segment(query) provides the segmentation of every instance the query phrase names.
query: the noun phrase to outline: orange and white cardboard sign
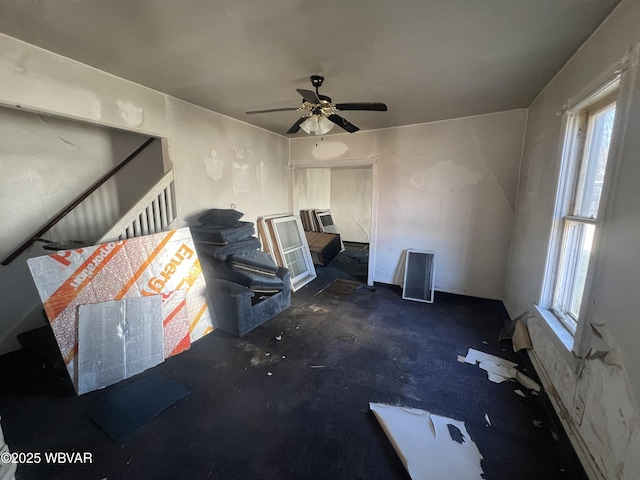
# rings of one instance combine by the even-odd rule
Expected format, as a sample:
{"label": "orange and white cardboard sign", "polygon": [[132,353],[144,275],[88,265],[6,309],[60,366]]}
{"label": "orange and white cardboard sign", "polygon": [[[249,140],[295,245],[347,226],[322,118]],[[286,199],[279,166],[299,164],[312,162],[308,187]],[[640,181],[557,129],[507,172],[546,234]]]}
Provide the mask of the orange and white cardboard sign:
{"label": "orange and white cardboard sign", "polygon": [[[78,338],[78,305],[160,294],[163,299],[163,322],[165,333],[165,342],[170,350],[164,354],[173,355],[189,348],[190,343],[213,331],[212,319],[206,301],[206,285],[189,228],[176,230],[48,255],[27,260],[30,269],[60,350],[77,391],[76,357]],[[185,325],[184,314],[186,310],[189,336],[180,337]],[[185,290],[183,302],[176,291]]]}
{"label": "orange and white cardboard sign", "polygon": [[163,319],[164,347],[164,358],[176,355],[181,352],[190,348],[191,343],[190,332],[190,323],[186,303],[186,290],[177,290],[175,291],[161,294]]}

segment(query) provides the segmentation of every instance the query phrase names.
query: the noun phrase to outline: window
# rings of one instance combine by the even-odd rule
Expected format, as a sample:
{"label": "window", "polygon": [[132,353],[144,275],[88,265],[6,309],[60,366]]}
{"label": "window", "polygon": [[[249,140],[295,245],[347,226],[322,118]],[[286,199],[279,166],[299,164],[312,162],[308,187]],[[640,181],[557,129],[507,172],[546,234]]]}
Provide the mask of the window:
{"label": "window", "polygon": [[[326,232],[330,233],[339,234],[338,227],[334,224],[331,213],[330,211],[318,212],[317,210],[315,214],[318,223],[320,227],[320,232]],[[344,242],[340,239],[341,248],[341,252],[345,251]]]}
{"label": "window", "polygon": [[268,219],[267,222],[271,229],[272,243],[275,247],[274,251],[276,259],[276,263],[289,269],[291,278],[292,289],[294,292],[316,278],[316,271],[310,253],[309,247],[302,226],[300,218],[295,216],[288,216],[276,218]]}
{"label": "window", "polygon": [[565,152],[562,162],[557,208],[558,218],[554,234],[556,245],[552,247],[550,281],[552,287],[545,302],[570,332],[575,333],[579,319],[587,282],[588,269],[592,254],[594,235],[598,226],[598,216],[614,124],[618,81],[600,90],[569,113]]}

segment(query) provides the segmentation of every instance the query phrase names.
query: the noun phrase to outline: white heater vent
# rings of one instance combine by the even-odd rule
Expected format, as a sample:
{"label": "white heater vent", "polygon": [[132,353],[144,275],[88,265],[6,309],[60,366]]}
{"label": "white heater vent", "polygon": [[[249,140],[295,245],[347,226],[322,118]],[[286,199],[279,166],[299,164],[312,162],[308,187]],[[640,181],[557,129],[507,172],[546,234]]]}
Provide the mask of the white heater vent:
{"label": "white heater vent", "polygon": [[435,256],[435,252],[426,250],[409,249],[406,253],[406,259],[403,292],[403,299],[418,301],[422,302],[433,303],[434,299]]}

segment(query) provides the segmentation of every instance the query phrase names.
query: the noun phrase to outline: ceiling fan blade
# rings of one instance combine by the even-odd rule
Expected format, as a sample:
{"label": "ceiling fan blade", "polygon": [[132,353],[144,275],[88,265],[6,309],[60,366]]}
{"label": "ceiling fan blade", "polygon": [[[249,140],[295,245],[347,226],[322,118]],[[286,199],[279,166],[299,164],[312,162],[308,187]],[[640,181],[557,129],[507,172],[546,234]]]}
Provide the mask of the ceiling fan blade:
{"label": "ceiling fan blade", "polygon": [[334,123],[344,129],[350,133],[358,132],[359,128],[342,117],[335,114],[330,114],[327,118]]}
{"label": "ceiling fan blade", "polygon": [[248,111],[244,113],[247,114],[252,114],[269,113],[273,112],[290,111],[295,111],[299,109],[296,107],[288,107],[286,108],[279,108],[262,110],[254,111]]}
{"label": "ceiling fan blade", "polygon": [[296,121],[290,128],[286,133],[288,134],[292,134],[297,133],[300,129],[300,125],[309,117],[302,117]]}
{"label": "ceiling fan blade", "polygon": [[335,105],[338,110],[343,111],[353,110],[372,111],[387,111],[387,108],[386,104],[377,102],[365,102],[363,103],[339,103]]}
{"label": "ceiling fan blade", "polygon": [[320,99],[316,93],[312,91],[308,90],[300,89],[296,89],[297,91],[303,98],[306,102],[316,104],[321,104]]}

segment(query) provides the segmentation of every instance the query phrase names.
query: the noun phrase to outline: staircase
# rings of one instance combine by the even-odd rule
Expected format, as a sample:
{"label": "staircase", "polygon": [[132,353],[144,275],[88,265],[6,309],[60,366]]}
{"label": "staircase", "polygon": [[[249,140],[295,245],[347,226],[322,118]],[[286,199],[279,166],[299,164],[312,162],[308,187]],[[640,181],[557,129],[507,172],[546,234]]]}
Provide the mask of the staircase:
{"label": "staircase", "polygon": [[[97,244],[126,239],[160,232],[177,228],[177,209],[174,178],[174,173],[173,169],[163,175],[136,204],[125,213],[121,214],[121,218],[106,231],[101,237],[91,243]],[[58,215],[57,220],[46,225],[5,259],[1,264],[6,265],[27,249],[66,215],[91,197],[94,192],[127,162],[131,160],[154,139],[150,139],[136,151],[88,189]],[[30,313],[19,319],[11,326],[0,333],[0,355],[19,347],[15,337],[20,333],[43,325],[42,303],[38,300],[34,299],[33,307]]]}
{"label": "staircase", "polygon": [[102,236],[98,239],[97,244],[126,239],[157,233],[163,231],[175,229],[177,222],[174,177],[173,169],[164,175],[140,201],[135,204],[127,213]]}

